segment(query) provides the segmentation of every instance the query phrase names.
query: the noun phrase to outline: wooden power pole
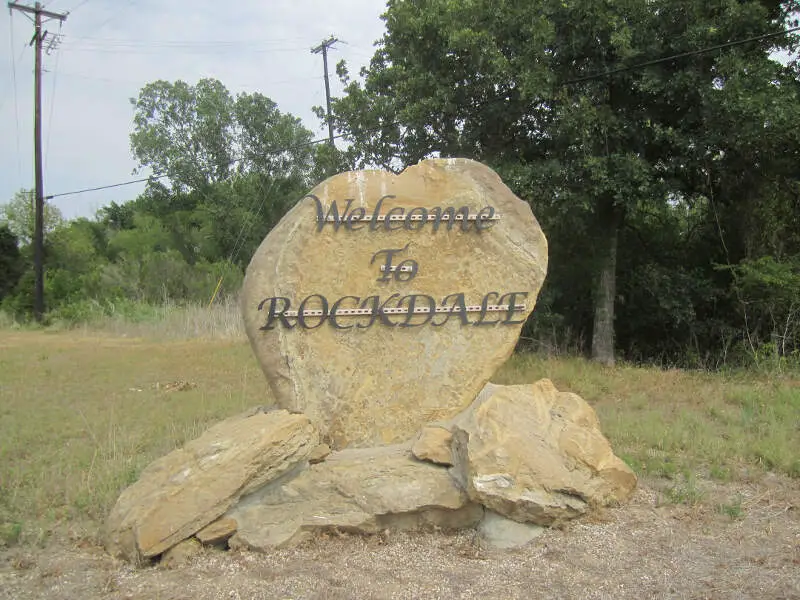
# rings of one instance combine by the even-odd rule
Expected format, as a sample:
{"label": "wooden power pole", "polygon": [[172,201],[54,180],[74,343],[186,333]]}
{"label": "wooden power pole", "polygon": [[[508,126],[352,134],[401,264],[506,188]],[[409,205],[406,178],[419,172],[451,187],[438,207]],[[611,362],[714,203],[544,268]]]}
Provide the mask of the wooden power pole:
{"label": "wooden power pole", "polygon": [[323,56],[324,74],[326,96],[328,128],[329,132],[329,143],[333,148],[334,144],[333,124],[331,118],[331,107],[330,90],[328,70],[327,50],[340,40],[331,36],[319,45],[311,49],[312,53],[317,54],[321,52]]}
{"label": "wooden power pole", "polygon": [[67,19],[67,14],[56,13],[42,8],[41,4],[38,0],[33,7],[20,4],[16,2],[8,2],[9,10],[17,10],[24,13],[34,15],[33,19],[35,31],[31,44],[35,44],[34,103],[34,142],[35,164],[35,201],[34,246],[34,315],[37,321],[41,321],[44,314],[44,202],[42,152],[41,97],[42,50],[44,38],[42,31],[42,18],[55,19],[61,22]]}

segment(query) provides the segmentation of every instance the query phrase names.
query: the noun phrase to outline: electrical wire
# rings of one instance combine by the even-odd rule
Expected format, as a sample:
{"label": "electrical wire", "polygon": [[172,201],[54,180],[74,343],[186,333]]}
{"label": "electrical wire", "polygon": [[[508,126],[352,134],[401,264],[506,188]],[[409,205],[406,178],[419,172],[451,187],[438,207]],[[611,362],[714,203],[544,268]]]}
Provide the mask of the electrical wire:
{"label": "electrical wire", "polygon": [[245,51],[256,54],[268,54],[303,51],[305,47],[278,47],[274,48],[264,47],[243,47],[245,44],[218,46],[209,46],[204,44],[196,45],[185,44],[181,45],[162,45],[152,44],[143,46],[133,45],[102,46],[98,45],[77,45],[65,44],[64,50],[70,52],[101,52],[105,54],[140,55],[162,55],[165,49],[172,53],[194,55],[241,53]]}
{"label": "electrical wire", "polygon": [[182,46],[207,46],[230,45],[247,45],[256,43],[261,44],[281,44],[289,42],[304,42],[306,38],[302,37],[249,40],[155,40],[142,39],[140,40],[129,38],[107,38],[88,36],[70,36],[70,40],[101,45],[146,46],[152,45],[161,46],[169,46],[173,45]]}
{"label": "electrical wire", "polygon": [[258,219],[266,203],[267,198],[274,188],[276,179],[271,177],[269,189],[265,194],[263,184],[258,183],[262,193],[255,197],[261,199],[258,210],[254,215],[252,211],[253,207],[252,203],[246,212],[246,216],[228,259],[229,264],[237,259],[239,254],[244,247],[246,241],[246,237],[252,227],[253,223]]}
{"label": "electrical wire", "polygon": [[[697,50],[676,54],[629,66],[596,73],[579,78],[562,82],[561,85],[572,85],[596,79],[602,79],[620,73],[639,69],[691,56],[699,55],[721,49],[742,45],[753,42],[789,34],[800,30],[799,26],[782,31],[765,34]],[[55,194],[48,196],[47,199],[131,185],[152,179],[156,180],[165,178],[165,173],[148,178],[140,179]],[[273,155],[299,148],[327,142],[331,138],[325,137],[308,142],[271,151],[266,155]],[[400,121],[394,121],[377,128],[365,131],[368,133],[378,131],[388,126],[399,125]],[[346,134],[333,135],[333,139],[340,139],[346,137]],[[232,164],[242,159],[233,159]]]}
{"label": "electrical wire", "polygon": [[[0,99],[0,110],[4,107],[6,102],[11,98],[15,91],[15,86],[13,82],[12,71],[14,58],[13,53],[13,41],[9,38],[10,43],[9,64],[9,79],[7,88],[3,90],[3,93]],[[26,48],[23,47],[16,59],[16,63],[20,61]]]}
{"label": "electrical wire", "polygon": [[[58,69],[60,54],[56,49],[56,58],[53,73],[53,80],[51,90],[50,109],[47,126],[47,137],[45,145],[45,157],[44,155],[45,172],[47,169],[50,140],[51,139],[52,125],[55,103],[55,95],[58,76]],[[59,37],[61,34],[62,22],[60,20],[59,25]]]}
{"label": "electrical wire", "polygon": [[197,54],[235,52],[239,53],[243,51],[259,53],[292,52],[304,50],[306,46],[287,46],[286,43],[301,42],[304,38],[290,38],[263,40],[141,40],[126,38],[101,38],[88,36],[68,37],[65,49],[75,52],[96,52],[126,54],[147,54],[160,53],[165,50],[182,53]]}
{"label": "electrical wire", "polygon": [[[78,194],[88,192],[98,191],[131,185],[144,182],[155,181],[166,178],[168,174],[155,174],[149,177],[142,178],[111,184],[77,190],[49,195],[45,199],[50,199]],[[264,154],[264,156],[271,156],[298,149],[311,146],[328,141],[329,137],[317,139],[273,150]],[[245,159],[243,156],[230,161],[228,167]],[[344,134],[334,135],[334,139],[344,138]]]}
{"label": "electrical wire", "polygon": [[800,27],[795,27],[779,32],[770,33],[734,41],[696,50],[685,52],[624,67],[614,69],[563,82],[562,85],[571,85],[630,71],[638,70],[647,67],[684,58],[712,52],[718,50],[742,45],[756,41],[787,35],[794,32],[800,31]]}
{"label": "electrical wire", "polygon": [[[116,18],[128,8],[135,3],[136,0],[129,0],[127,4],[120,9],[115,12],[99,25],[94,28],[95,31],[99,31],[108,24]],[[84,0],[84,4],[87,0]]]}
{"label": "electrical wire", "polygon": [[70,14],[90,1],[91,0],[82,0],[81,2],[74,7],[68,11],[67,12],[66,10],[67,14]]}
{"label": "electrical wire", "polygon": [[16,144],[18,168],[18,175],[21,180],[22,176],[22,160],[20,148],[20,125],[19,114],[18,93],[16,73],[16,64],[14,48],[13,15],[10,14],[9,26],[10,30],[10,55],[12,62],[12,74],[14,101],[14,108],[16,128]]}
{"label": "electrical wire", "polygon": [[[81,73],[64,72],[63,69],[60,73],[60,77],[74,78],[113,83],[125,83],[137,85],[144,85],[150,81],[142,79],[138,80],[114,78],[103,77]],[[304,81],[320,80],[324,79],[324,75],[313,75],[315,76],[297,77],[281,80],[262,82],[257,85],[264,87],[294,83]],[[229,86],[234,89],[246,89],[254,86],[255,84],[248,85],[240,84],[234,84]]]}

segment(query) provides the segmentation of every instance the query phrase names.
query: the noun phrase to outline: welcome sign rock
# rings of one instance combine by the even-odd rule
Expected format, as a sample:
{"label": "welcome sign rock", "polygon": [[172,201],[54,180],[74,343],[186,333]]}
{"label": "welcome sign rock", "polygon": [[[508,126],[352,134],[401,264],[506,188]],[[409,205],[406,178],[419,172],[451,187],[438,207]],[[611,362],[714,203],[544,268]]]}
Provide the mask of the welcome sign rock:
{"label": "welcome sign rock", "polygon": [[300,201],[264,240],[247,270],[242,301],[247,333],[281,408],[258,408],[217,424],[194,441],[151,464],[119,498],[106,523],[105,544],[110,553],[138,563],[162,556],[165,565],[205,544],[266,551],[330,530],[369,533],[386,530],[457,529],[474,526],[484,542],[500,547],[520,547],[541,533],[541,527],[585,515],[596,507],[624,502],[634,491],[637,477],[613,452],[591,407],[577,395],[559,391],[547,380],[524,386],[497,386],[487,381],[513,350],[523,323],[532,310],[547,268],[547,242],[529,207],[510,192],[491,170],[475,162],[461,159],[425,161],[397,176],[383,172],[344,173],[325,181]]}
{"label": "welcome sign rock", "polygon": [[242,297],[242,308],[249,339],[280,406],[292,412],[305,413],[321,431],[322,439],[334,449],[394,444],[411,439],[425,423],[448,419],[467,407],[513,350],[524,322],[532,310],[547,269],[547,242],[528,204],[517,198],[488,167],[466,159],[426,160],[398,175],[382,171],[348,172],[328,179],[303,198],[268,235],[255,254],[247,270]]}

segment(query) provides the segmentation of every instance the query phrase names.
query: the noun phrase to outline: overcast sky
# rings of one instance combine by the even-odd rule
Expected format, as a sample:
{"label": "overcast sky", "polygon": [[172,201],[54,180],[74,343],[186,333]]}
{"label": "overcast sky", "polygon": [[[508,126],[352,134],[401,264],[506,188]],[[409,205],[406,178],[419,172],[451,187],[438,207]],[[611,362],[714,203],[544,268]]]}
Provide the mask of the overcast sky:
{"label": "overcast sky", "polygon": [[[217,78],[232,92],[260,92],[273,99],[281,111],[295,114],[320,138],[328,134],[310,108],[325,103],[322,57],[309,51],[331,34],[342,40],[330,54],[332,94],[337,95],[341,88],[333,70],[337,61],[345,58],[352,74],[369,61],[375,41],[382,35],[385,0],[240,0],[233,2],[198,0],[55,0],[43,2],[48,10],[71,13],[61,27],[62,44],[44,58],[43,109],[44,182],[47,195],[130,180],[135,166],[129,147],[133,111],[129,101],[145,83],[161,79],[172,81],[180,79],[193,84],[203,77]],[[16,190],[33,188],[33,49],[28,46],[34,27],[25,15],[14,10],[0,30],[0,204],[9,201]],[[144,188],[138,185],[53,199],[66,218],[93,215],[104,203],[131,200]],[[58,34],[59,24],[51,20],[44,28]]]}

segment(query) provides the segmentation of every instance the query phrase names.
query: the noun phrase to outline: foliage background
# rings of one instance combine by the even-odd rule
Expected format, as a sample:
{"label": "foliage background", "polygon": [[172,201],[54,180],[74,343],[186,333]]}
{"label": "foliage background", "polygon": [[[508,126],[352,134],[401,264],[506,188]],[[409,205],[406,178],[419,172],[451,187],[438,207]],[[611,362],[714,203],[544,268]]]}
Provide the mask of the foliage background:
{"label": "foliage background", "polygon": [[[140,166],[156,173],[143,194],[123,204],[109,203],[95,217],[66,221],[51,207],[46,214],[46,299],[50,322],[83,323],[114,314],[148,314],[140,306],[208,303],[221,280],[216,302],[235,298],[249,258],[268,231],[305,192],[332,172],[374,165],[399,170],[427,156],[465,156],[490,164],[533,209],[550,242],[550,271],[533,316],[526,325],[521,344],[538,350],[586,354],[609,364],[617,357],[636,362],[710,368],[747,363],[781,368],[800,361],[800,100],[800,67],[773,60],[775,50],[797,51],[797,36],[781,34],[797,24],[798,3],[767,0],[609,0],[516,2],[511,0],[390,0],[385,17],[386,31],[369,66],[354,78],[343,63],[337,66],[346,94],[334,99],[332,121],[343,139],[338,148],[313,143],[311,132],[262,93],[231,95],[219,80],[150,82],[131,103],[135,119],[129,145]],[[31,194],[23,189],[0,210],[0,311],[19,324],[30,320],[32,301]],[[709,52],[704,49],[751,38],[761,38]]]}

